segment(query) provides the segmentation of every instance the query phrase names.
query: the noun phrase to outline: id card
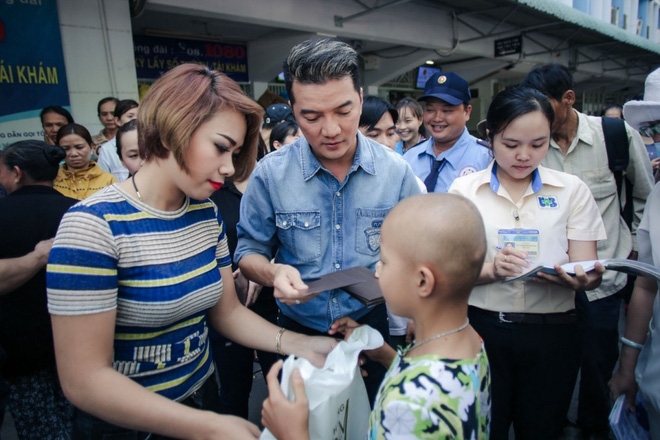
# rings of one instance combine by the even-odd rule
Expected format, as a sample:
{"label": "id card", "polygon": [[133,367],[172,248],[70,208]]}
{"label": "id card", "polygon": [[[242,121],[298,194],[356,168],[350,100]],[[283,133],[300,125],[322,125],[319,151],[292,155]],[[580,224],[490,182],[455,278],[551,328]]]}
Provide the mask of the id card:
{"label": "id card", "polygon": [[504,248],[509,245],[518,250],[525,251],[528,253],[528,260],[533,260],[537,258],[539,254],[539,230],[531,229],[500,229],[498,232],[498,248]]}

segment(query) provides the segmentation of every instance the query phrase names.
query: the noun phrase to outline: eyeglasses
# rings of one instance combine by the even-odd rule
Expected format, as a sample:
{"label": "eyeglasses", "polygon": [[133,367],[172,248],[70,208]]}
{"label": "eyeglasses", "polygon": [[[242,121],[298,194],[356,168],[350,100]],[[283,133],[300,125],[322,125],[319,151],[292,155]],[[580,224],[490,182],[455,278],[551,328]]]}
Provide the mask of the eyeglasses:
{"label": "eyeglasses", "polygon": [[639,131],[645,136],[649,138],[653,138],[655,133],[656,134],[660,134],[660,123],[650,126],[643,126],[639,128]]}

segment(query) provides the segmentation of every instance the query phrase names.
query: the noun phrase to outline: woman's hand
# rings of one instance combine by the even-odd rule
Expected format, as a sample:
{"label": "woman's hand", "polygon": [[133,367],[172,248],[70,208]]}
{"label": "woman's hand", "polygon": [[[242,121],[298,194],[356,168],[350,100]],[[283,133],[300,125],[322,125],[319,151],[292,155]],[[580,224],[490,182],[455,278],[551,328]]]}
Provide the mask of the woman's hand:
{"label": "woman's hand", "polygon": [[198,431],[199,435],[194,438],[213,440],[255,439],[259,439],[261,432],[259,428],[254,424],[240,417],[226,415],[222,415],[209,411],[205,411],[207,417],[204,422],[205,426]]}
{"label": "woman's hand", "polygon": [[594,289],[599,285],[602,278],[602,274],[606,271],[602,264],[597,262],[594,266],[594,270],[586,273],[580,264],[574,267],[575,274],[574,276],[567,273],[562,269],[560,265],[555,265],[554,268],[557,273],[556,276],[541,272],[536,277],[538,281],[546,281],[566,287],[572,290],[581,291]]}
{"label": "woman's hand", "polygon": [[294,354],[295,356],[304,358],[317,367],[322,367],[325,363],[327,356],[334,348],[338,343],[337,339],[331,337],[321,336],[309,336],[292,332],[284,332],[281,337],[283,353]]}
{"label": "woman's hand", "polygon": [[279,440],[309,440],[308,425],[309,421],[309,405],[303,380],[298,369],[294,369],[291,376],[291,382],[294,394],[294,401],[289,401],[283,393],[278,380],[278,376],[284,363],[280,360],[273,365],[267,376],[269,395],[263,404],[261,423]]}
{"label": "woman's hand", "polygon": [[[555,265],[554,268],[558,275],[555,276],[544,273],[540,273],[535,277],[534,281],[554,283],[573,290],[581,291],[592,290],[599,286],[605,269],[602,264],[596,263],[593,270],[586,273],[580,265],[574,266],[575,275],[572,276],[566,273],[559,265]],[[582,241],[568,239],[568,252],[569,262],[576,262],[597,260],[597,252],[596,241]]]}
{"label": "woman's hand", "polygon": [[658,158],[654,158],[651,162],[652,168],[654,173],[658,171],[660,168],[660,157]]}
{"label": "woman's hand", "polygon": [[525,268],[529,267],[529,263],[527,261],[528,253],[525,251],[518,250],[510,245],[508,245],[496,254],[493,261],[493,271],[495,279],[503,279],[518,276],[522,274]]}
{"label": "woman's hand", "polygon": [[622,368],[618,368],[608,383],[613,400],[615,400],[622,394],[624,394],[627,407],[632,411],[635,411],[635,399],[638,387],[634,375],[634,371],[627,371]]}

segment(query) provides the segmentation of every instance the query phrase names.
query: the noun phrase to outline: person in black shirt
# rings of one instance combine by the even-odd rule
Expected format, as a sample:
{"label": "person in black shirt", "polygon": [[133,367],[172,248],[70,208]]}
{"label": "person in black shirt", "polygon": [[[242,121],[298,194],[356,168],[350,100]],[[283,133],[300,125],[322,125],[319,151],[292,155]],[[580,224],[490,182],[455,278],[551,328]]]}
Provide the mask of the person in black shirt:
{"label": "person in black shirt", "polygon": [[72,407],[62,393],[56,372],[51,325],[46,299],[46,265],[51,246],[62,216],[77,200],[64,196],[52,188],[52,182],[65,155],[60,147],[35,140],[28,140],[15,143],[6,148],[0,157],[0,181],[9,195],[0,199],[0,228],[3,232],[3,241],[0,247],[0,345],[6,353],[6,361],[0,373],[9,385],[7,407],[12,415],[19,438],[59,439],[68,437],[71,426]]}
{"label": "person in black shirt", "polygon": [[[253,372],[254,350],[235,343],[214,331],[210,329],[210,337],[214,359],[220,377],[220,400],[223,413],[248,418],[249,402],[253,379]],[[238,224],[241,199],[248,182],[246,178],[244,181],[227,182],[218,190],[211,195],[211,200],[218,206],[223,218],[229,249],[232,259],[237,243],[236,225]],[[263,287],[246,279],[240,272],[236,263],[231,263],[235,278],[236,292],[242,302],[253,311],[272,323],[276,323],[278,308],[273,296],[273,287]],[[260,364],[264,378],[277,359],[277,354],[257,350],[257,358]]]}

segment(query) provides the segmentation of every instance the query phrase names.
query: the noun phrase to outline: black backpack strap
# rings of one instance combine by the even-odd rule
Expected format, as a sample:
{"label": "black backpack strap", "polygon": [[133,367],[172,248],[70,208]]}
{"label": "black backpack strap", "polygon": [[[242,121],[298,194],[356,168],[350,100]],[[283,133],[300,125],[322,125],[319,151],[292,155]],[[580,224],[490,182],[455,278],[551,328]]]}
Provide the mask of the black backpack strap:
{"label": "black backpack strap", "polygon": [[[619,202],[621,201],[624,172],[628,166],[629,162],[629,148],[627,132],[625,128],[625,124],[623,120],[616,118],[602,117],[601,120],[608,157],[608,162],[609,168],[614,175],[616,183]],[[626,223],[630,228],[632,224],[633,211],[632,200],[632,183],[626,178],[626,203],[624,207],[621,207],[621,213]]]}

